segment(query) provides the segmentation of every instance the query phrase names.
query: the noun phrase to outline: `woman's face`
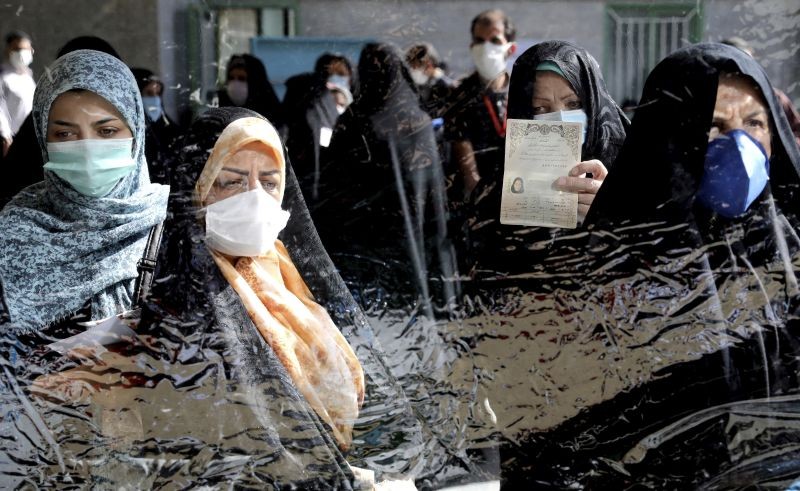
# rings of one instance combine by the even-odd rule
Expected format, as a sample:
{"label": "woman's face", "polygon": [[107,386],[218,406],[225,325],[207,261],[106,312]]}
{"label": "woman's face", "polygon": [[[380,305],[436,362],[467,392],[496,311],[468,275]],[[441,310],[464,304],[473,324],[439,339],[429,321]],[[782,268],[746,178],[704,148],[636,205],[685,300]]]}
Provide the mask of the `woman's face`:
{"label": "woman's face", "polygon": [[556,73],[551,71],[537,71],[536,74],[532,104],[535,115],[544,114],[560,111],[575,110],[582,108],[582,102],[578,96],[574,91],[568,81]]}
{"label": "woman's face", "polygon": [[235,67],[230,70],[227,77],[227,81],[236,81],[247,82],[248,78],[247,72],[245,68],[241,67]]}
{"label": "woman's face", "polygon": [[122,116],[112,104],[102,97],[90,91],[69,91],[58,96],[51,106],[48,120],[47,137],[47,142],[60,142],[87,139],[113,139],[132,138],[132,133]]}
{"label": "woman's face", "polygon": [[271,196],[279,201],[279,196],[281,184],[281,174],[279,164],[272,156],[266,145],[260,142],[253,142],[244,146],[226,160],[222,169],[218,175],[207,196],[204,204],[208,205],[247,191],[255,189],[260,186]]}
{"label": "woman's face", "polygon": [[723,74],[720,78],[714,111],[712,125],[709,132],[709,140],[735,129],[741,129],[745,131],[762,145],[768,158],[771,157],[771,133],[769,123],[769,112],[762,96],[750,79],[734,74]]}

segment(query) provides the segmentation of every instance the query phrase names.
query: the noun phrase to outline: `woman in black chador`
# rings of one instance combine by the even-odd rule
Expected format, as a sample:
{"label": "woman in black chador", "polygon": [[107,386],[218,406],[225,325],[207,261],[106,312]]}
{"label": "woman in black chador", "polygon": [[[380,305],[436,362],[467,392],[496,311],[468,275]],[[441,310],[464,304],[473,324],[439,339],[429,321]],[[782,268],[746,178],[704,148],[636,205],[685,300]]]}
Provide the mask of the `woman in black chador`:
{"label": "woman in black chador", "polygon": [[446,231],[447,214],[444,193],[444,181],[430,118],[421,108],[407,69],[395,48],[381,44],[369,44],[362,51],[358,67],[359,88],[354,102],[338,120],[329,149],[323,155],[324,165],[320,179],[319,198],[312,212],[322,240],[345,277],[362,297],[364,306],[379,305],[388,299],[390,307],[412,310],[418,309],[430,318],[434,316],[434,306],[444,304],[453,297],[454,262]]}
{"label": "woman in black chador", "polygon": [[217,92],[218,102],[218,107],[243,107],[256,112],[269,120],[280,130],[285,123],[281,104],[269,79],[267,70],[261,60],[249,54],[236,54],[229,59],[226,69],[226,77],[224,87]]}
{"label": "woman in black chador", "polygon": [[[565,184],[553,183],[557,188],[578,194],[578,219],[582,221],[607,173],[611,169],[624,141],[629,122],[607,91],[599,66],[592,56],[584,49],[564,41],[546,41],[529,48],[515,61],[509,88],[508,119],[534,119],[559,112],[566,113],[565,121],[583,121],[585,130],[581,152],[581,162],[571,170]],[[526,226],[506,225],[500,224],[500,210],[503,176],[499,175],[492,179],[482,181],[472,195],[471,204],[468,208],[465,235],[465,256],[461,258],[464,270],[479,278],[523,270],[547,253],[563,234],[561,230]]]}
{"label": "woman in black chador", "polygon": [[502,438],[503,480],[510,486],[536,486],[553,488],[622,489],[640,484],[657,489],[773,487],[784,489],[800,477],[799,431],[800,395],[798,327],[800,242],[797,235],[800,158],[790,129],[763,69],[750,57],[734,48],[717,44],[702,44],[678,50],[659,64],[649,76],[628,137],[590,211],[585,229],[563,237],[563,243],[526,272],[484,285],[475,303],[490,306],[461,326],[488,361],[475,357],[475,364],[494,376],[482,384],[498,421],[481,420],[486,432]]}

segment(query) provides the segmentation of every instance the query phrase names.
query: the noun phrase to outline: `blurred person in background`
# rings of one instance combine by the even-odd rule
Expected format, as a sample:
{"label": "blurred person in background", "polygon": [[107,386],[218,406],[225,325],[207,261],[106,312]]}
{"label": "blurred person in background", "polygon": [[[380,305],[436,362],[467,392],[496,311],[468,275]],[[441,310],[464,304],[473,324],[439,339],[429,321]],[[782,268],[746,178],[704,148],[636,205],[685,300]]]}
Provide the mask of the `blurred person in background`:
{"label": "blurred person in background", "polygon": [[410,69],[410,74],[420,98],[422,108],[434,119],[442,116],[446,101],[452,89],[456,86],[456,82],[447,76],[444,71],[440,68],[441,60],[437,50],[429,43],[418,43],[409,47],[405,53],[406,61]]}
{"label": "blurred person in background", "polygon": [[173,152],[173,147],[177,138],[181,135],[181,129],[169,116],[164,109],[162,98],[164,85],[158,76],[148,69],[142,68],[132,68],[131,70],[135,77],[141,94],[146,116],[146,133],[145,154],[152,182],[168,184],[168,174],[167,163]]}
{"label": "blurred person in background", "polygon": [[249,54],[235,54],[229,59],[226,69],[226,77],[224,87],[218,91],[218,107],[243,107],[254,111],[267,118],[282,132],[284,125],[283,110],[274,89],[269,80],[267,71],[261,60]]}
{"label": "blurred person in background", "polygon": [[391,45],[372,43],[363,48],[358,65],[359,88],[354,102],[337,122],[330,146],[323,154],[319,199],[312,208],[312,214],[323,242],[347,281],[352,285],[368,311],[372,301],[383,302],[382,295],[391,296],[391,304],[406,311],[418,310],[429,318],[434,318],[434,307],[446,304],[453,295],[454,260],[446,229],[447,214],[443,176],[430,118],[421,108],[409,74],[400,52]]}
{"label": "blurred person in background", "polygon": [[472,20],[471,31],[470,55],[477,70],[460,82],[459,87],[452,92],[444,117],[445,139],[452,142],[452,157],[459,172],[461,185],[455,185],[462,197],[467,197],[482,178],[492,176],[500,170],[503,163],[506,113],[510,75],[507,70],[507,61],[516,49],[516,29],[503,11],[494,9],[482,12]]}
{"label": "blurred person in background", "polygon": [[300,74],[289,78],[286,83],[287,91],[282,104],[287,123],[287,148],[307,201],[312,202],[318,198],[320,150],[329,146],[336,121],[353,100],[351,91],[352,83],[352,65],[346,57],[339,54],[325,53],[318,58],[313,72]]}
{"label": "blurred person in background", "polygon": [[29,67],[33,60],[34,49],[33,49],[30,36],[21,31],[15,31],[7,34],[4,55],[4,61],[0,67],[0,138],[2,138],[2,151],[3,157],[7,154],[14,137],[31,111],[33,102],[33,95],[36,87],[32,71]]}

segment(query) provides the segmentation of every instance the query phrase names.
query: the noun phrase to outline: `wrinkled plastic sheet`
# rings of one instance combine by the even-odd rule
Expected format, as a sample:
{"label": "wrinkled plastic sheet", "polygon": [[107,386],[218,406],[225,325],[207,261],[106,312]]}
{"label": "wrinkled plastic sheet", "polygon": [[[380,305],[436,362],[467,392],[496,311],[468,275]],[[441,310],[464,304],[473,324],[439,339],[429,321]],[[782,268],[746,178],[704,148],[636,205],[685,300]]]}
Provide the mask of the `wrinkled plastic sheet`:
{"label": "wrinkled plastic sheet", "polygon": [[[391,277],[400,265],[372,259],[369,274],[348,283],[363,306],[377,338],[368,343],[402,387],[404,401],[383,401],[366,408],[356,426],[351,463],[416,480],[419,489],[498,480],[509,488],[526,486],[577,489],[672,488],[741,489],[756,485],[763,489],[788,489],[800,477],[800,345],[797,334],[797,284],[792,280],[800,265],[797,255],[778,261],[728,263],[730,243],[723,239],[698,248],[662,248],[664,237],[684,233],[687,227],[653,227],[593,235],[579,231],[542,242],[510,239],[507,252],[515,264],[530,259],[515,271],[479,270],[473,278],[462,278],[464,294],[456,310],[436,310],[449,318],[431,319],[422,314],[409,291],[393,291]],[[86,340],[86,325],[38,337],[3,334],[2,418],[0,471],[9,487],[69,486],[84,487],[191,487],[199,484],[259,486],[266,482],[258,467],[275,456],[265,427],[281,425],[282,412],[255,411],[246,391],[236,389],[234,361],[216,339],[166,321],[141,334],[135,316],[116,331]],[[394,429],[407,403],[419,428],[413,439]],[[289,453],[311,468],[332,457],[288,448]],[[304,445],[303,428],[293,428],[299,450]],[[788,250],[796,250],[797,240],[787,236]],[[373,383],[378,393],[389,381]]]}

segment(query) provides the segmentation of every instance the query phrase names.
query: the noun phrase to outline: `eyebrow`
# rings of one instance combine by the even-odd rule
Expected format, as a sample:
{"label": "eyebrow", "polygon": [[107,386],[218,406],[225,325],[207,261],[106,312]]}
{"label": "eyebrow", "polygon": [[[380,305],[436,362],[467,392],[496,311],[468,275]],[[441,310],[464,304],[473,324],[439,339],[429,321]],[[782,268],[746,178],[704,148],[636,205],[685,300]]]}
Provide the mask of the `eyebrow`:
{"label": "eyebrow", "polygon": [[[114,117],[109,117],[111,118],[106,118],[92,123],[93,126],[103,125],[112,121],[119,121],[119,119]],[[56,120],[52,123],[62,126],[73,127],[77,127],[78,124],[62,120]]]}
{"label": "eyebrow", "polygon": [[96,126],[108,123],[112,121],[118,121],[118,118],[112,117],[108,118],[106,118],[92,123],[93,126]]}
{"label": "eyebrow", "polygon": [[[246,171],[238,169],[223,167],[222,170],[229,172],[235,173],[244,176],[248,176],[250,175],[249,171]],[[271,170],[269,171],[263,171],[258,174],[261,176],[267,176],[281,173],[279,170]]]}
{"label": "eyebrow", "polygon": [[759,109],[745,116],[745,119],[760,115],[766,115],[766,111],[762,109]]}

